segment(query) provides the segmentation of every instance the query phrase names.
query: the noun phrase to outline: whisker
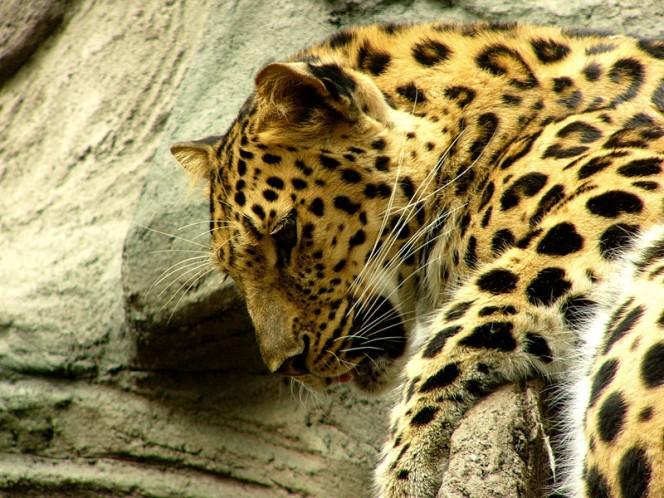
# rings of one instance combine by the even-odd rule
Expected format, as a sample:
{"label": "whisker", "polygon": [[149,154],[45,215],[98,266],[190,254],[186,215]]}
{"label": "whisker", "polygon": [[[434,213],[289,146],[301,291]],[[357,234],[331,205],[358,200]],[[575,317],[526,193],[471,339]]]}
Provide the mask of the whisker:
{"label": "whisker", "polygon": [[177,272],[198,264],[205,260],[210,260],[210,254],[206,254],[204,255],[199,255],[186,258],[173,264],[163,271],[151,286],[148,290],[148,292],[152,291],[156,287],[165,279]]}
{"label": "whisker", "polygon": [[185,271],[177,277],[172,280],[169,284],[164,287],[158,295],[159,298],[166,293],[170,288],[178,283],[180,278],[187,277],[193,273],[200,271],[208,267],[208,263],[201,263],[194,265]]}
{"label": "whisker", "polygon": [[175,304],[167,322],[169,325],[173,317],[178,306],[182,300],[187,294],[194,285],[195,285],[202,279],[212,272],[215,268],[211,268],[207,270],[203,270],[186,282],[176,292],[169,300],[164,306],[168,306],[175,296],[179,293],[183,286],[187,284],[187,282],[191,282],[183,292],[182,290],[180,297]]}
{"label": "whisker", "polygon": [[209,249],[209,246],[178,236],[177,235],[165,232],[143,225],[138,225],[142,228],[147,230],[167,237],[172,238],[186,242],[190,244],[204,248]]}

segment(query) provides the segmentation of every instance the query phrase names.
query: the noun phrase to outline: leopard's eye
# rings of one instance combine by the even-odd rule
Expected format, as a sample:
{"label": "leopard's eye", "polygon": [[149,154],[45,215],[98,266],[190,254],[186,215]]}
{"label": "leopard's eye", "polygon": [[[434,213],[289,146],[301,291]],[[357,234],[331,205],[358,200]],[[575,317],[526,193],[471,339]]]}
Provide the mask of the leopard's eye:
{"label": "leopard's eye", "polygon": [[292,209],[281,221],[271,233],[277,248],[277,264],[280,266],[285,266],[289,263],[292,250],[297,245],[297,228],[296,211]]}

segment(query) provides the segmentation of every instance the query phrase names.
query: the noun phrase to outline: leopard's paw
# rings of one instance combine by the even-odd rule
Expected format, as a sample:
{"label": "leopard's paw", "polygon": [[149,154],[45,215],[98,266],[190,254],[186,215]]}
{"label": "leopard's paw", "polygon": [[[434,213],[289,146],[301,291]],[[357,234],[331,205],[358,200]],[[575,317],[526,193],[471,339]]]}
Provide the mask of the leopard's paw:
{"label": "leopard's paw", "polygon": [[376,470],[375,478],[378,491],[377,496],[381,498],[403,498],[410,497],[433,498],[437,496],[448,461],[442,447],[436,447],[435,442],[413,440],[404,442],[397,440],[398,445],[394,447],[394,442],[388,443],[390,449],[384,453],[384,457]]}

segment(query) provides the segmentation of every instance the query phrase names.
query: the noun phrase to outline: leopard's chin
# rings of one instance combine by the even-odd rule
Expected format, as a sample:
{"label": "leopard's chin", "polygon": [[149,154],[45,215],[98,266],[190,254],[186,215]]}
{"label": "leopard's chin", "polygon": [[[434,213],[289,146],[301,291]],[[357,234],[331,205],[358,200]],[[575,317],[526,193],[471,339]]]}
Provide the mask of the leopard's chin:
{"label": "leopard's chin", "polygon": [[354,386],[362,392],[368,394],[377,395],[395,387],[399,383],[400,375],[404,365],[404,360],[400,358],[390,358],[387,354],[373,358],[365,358],[355,367],[352,381]]}

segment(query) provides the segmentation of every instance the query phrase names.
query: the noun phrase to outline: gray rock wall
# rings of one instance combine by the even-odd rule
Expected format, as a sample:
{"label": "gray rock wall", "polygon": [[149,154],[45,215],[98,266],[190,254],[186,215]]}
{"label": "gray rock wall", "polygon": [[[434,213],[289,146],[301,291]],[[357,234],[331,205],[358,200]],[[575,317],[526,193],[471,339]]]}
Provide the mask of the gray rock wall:
{"label": "gray rock wall", "polygon": [[[369,495],[371,470],[381,444],[387,399],[364,400],[342,387],[324,397],[301,393],[266,373],[257,354],[248,318],[232,285],[215,272],[194,281],[205,260],[207,208],[197,189],[187,193],[187,179],[167,153],[170,142],[223,132],[251,88],[253,75],[266,61],[283,56],[346,25],[359,22],[444,18],[549,22],[661,36],[663,0],[518,1],[498,2],[491,0],[444,1],[222,0],[71,1],[3,2],[0,6],[0,461],[0,495],[11,497],[279,497],[283,496],[350,497]],[[457,475],[467,485],[462,464]]]}

